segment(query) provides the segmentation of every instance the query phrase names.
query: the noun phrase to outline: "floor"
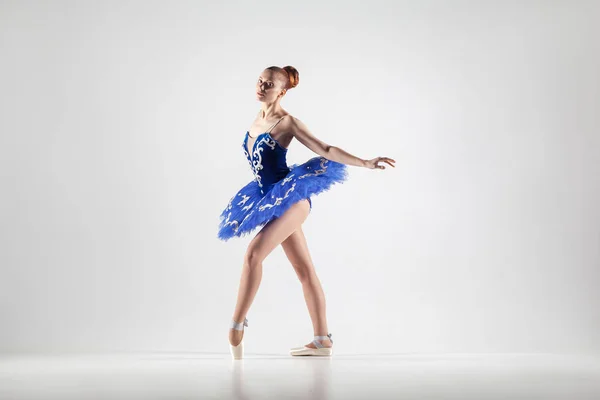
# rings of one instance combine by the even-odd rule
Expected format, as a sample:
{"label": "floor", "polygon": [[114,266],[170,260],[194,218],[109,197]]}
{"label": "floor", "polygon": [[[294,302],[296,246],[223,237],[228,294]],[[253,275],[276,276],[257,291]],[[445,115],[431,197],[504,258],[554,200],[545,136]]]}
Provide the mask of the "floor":
{"label": "floor", "polygon": [[410,354],[384,355],[335,355],[331,357],[293,357],[285,355],[246,355],[243,360],[232,360],[230,354],[129,354],[82,355],[0,355],[0,400],[30,399],[125,399],[129,400],[144,399],[312,399],[376,400],[393,399],[448,399],[475,400],[500,399],[504,400],[527,399],[600,400],[600,357],[550,354],[446,354],[432,355]]}

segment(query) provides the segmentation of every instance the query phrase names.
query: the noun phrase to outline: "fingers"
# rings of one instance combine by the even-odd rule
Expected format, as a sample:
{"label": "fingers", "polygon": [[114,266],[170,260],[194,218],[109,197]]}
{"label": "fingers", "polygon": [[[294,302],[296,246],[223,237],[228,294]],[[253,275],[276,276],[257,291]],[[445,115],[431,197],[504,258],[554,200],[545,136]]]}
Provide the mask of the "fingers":
{"label": "fingers", "polygon": [[393,163],[397,162],[395,160],[388,157],[378,157],[370,161],[374,161],[373,164],[373,169],[385,169],[385,166],[381,165],[379,165],[380,162],[384,162],[391,166],[395,168],[395,166]]}
{"label": "fingers", "polygon": [[376,167],[380,169],[385,169],[385,166],[379,166],[378,163],[380,162],[384,162],[395,168],[395,165],[391,163],[396,161],[388,157],[379,157],[377,158]]}

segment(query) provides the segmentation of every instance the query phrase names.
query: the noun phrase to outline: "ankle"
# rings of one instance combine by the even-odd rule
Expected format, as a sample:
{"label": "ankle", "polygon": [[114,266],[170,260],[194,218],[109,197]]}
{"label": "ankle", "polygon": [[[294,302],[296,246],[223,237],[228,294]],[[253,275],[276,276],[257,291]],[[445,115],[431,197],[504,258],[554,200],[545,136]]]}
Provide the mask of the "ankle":
{"label": "ankle", "polygon": [[[332,334],[330,333],[326,335],[314,335],[314,339],[312,343],[316,345],[318,342],[321,346],[326,347],[332,347],[333,343],[332,336]],[[315,346],[318,347],[320,346]]]}
{"label": "ankle", "polygon": [[248,325],[248,319],[246,318],[242,318],[244,319],[240,322],[238,322],[234,319],[231,320],[230,324],[230,328],[233,329],[243,331],[245,326],[246,328]]}
{"label": "ankle", "polygon": [[332,336],[332,335],[333,334],[329,333],[325,335],[321,335],[315,334],[313,338],[313,339],[319,341],[328,341],[332,343],[333,343]]}

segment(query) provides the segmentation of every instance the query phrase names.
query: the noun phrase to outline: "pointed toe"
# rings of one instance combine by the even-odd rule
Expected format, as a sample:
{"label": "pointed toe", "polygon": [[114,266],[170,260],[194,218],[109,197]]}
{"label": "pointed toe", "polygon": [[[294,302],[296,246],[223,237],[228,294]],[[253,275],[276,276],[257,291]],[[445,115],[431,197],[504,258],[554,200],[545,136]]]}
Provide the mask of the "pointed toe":
{"label": "pointed toe", "polygon": [[[235,345],[229,344],[231,356],[235,359],[242,359],[244,354],[244,350],[243,337],[239,344],[234,346]],[[248,326],[248,320],[246,317],[243,322],[237,323],[236,321],[232,320],[230,324],[230,328],[239,331],[243,331],[245,326]]]}
{"label": "pointed toe", "polygon": [[235,359],[242,359],[244,354],[244,349],[243,340],[236,346],[234,346],[230,344],[230,352],[234,360]]}

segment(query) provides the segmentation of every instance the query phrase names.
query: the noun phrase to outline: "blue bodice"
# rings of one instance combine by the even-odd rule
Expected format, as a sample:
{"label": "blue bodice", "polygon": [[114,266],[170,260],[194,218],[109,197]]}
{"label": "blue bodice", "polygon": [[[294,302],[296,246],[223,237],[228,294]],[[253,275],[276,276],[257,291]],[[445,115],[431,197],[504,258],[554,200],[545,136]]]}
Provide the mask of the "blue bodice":
{"label": "blue bodice", "polygon": [[249,132],[247,132],[242,145],[243,150],[252,170],[261,192],[264,195],[276,183],[287,176],[290,171],[286,159],[287,149],[279,144],[268,132],[263,133],[257,136],[253,146],[249,153],[247,147]]}

